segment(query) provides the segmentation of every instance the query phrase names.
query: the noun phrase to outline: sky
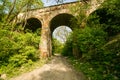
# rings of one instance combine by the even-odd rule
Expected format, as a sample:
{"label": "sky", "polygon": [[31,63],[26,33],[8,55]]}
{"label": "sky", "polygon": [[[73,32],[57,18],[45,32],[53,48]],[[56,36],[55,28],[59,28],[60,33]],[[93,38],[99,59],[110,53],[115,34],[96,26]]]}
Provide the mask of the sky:
{"label": "sky", "polygon": [[53,37],[54,38],[61,42],[61,43],[65,43],[66,40],[68,36],[69,36],[72,31],[69,27],[65,26],[60,26],[58,27],[54,30],[52,35]]}
{"label": "sky", "polygon": [[[44,4],[44,6],[50,6],[58,4],[54,1],[56,0],[42,0]],[[63,0],[63,3],[65,3],[77,1],[78,0]]]}

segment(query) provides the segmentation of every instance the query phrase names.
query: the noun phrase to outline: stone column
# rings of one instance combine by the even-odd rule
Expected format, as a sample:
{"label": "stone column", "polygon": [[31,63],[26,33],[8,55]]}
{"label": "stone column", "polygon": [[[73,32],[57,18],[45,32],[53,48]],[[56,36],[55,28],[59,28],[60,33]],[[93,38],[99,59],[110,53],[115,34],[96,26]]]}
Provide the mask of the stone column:
{"label": "stone column", "polygon": [[51,56],[52,55],[51,51],[52,53],[51,48],[51,41],[50,28],[48,25],[48,22],[50,21],[45,20],[43,24],[41,32],[41,36],[40,49],[40,57],[42,58],[46,58]]}

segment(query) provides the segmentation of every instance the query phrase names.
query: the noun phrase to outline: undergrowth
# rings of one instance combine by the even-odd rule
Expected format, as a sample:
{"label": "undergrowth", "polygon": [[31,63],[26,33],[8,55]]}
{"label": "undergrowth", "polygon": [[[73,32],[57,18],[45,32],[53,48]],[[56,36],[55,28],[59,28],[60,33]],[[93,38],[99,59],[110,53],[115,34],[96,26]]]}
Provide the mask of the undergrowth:
{"label": "undergrowth", "polygon": [[6,66],[3,66],[1,69],[1,70],[4,74],[5,72],[7,76],[7,80],[9,80],[11,78],[21,75],[21,74],[29,72],[35,69],[39,68],[47,62],[47,60],[43,59],[41,60],[39,60],[35,62],[30,62],[27,64],[22,65],[24,66],[18,67],[14,67],[14,66],[10,64]]}
{"label": "undergrowth", "polygon": [[40,59],[39,45],[40,41],[40,33],[39,36],[37,32],[34,33],[32,32],[23,32],[25,31],[21,29],[22,27],[20,29],[18,28],[14,29],[14,30],[15,31],[11,30],[11,25],[4,25],[5,27],[3,28],[1,24],[0,26],[0,74],[3,75],[1,74],[6,74],[8,79],[9,78],[15,76],[16,76],[27,71],[30,71],[38,66],[39,67],[45,63],[45,60]]}

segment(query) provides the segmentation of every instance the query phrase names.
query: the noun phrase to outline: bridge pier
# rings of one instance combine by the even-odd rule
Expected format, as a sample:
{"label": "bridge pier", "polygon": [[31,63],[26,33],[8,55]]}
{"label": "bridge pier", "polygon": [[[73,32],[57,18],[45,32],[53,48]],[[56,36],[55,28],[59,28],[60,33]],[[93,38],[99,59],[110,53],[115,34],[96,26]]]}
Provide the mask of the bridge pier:
{"label": "bridge pier", "polygon": [[[51,35],[50,27],[48,26],[44,27],[42,27],[41,34],[41,35],[40,48],[39,46],[40,50],[40,57],[43,58],[51,57],[52,53],[52,48]],[[45,23],[45,25],[46,25],[46,24]]]}

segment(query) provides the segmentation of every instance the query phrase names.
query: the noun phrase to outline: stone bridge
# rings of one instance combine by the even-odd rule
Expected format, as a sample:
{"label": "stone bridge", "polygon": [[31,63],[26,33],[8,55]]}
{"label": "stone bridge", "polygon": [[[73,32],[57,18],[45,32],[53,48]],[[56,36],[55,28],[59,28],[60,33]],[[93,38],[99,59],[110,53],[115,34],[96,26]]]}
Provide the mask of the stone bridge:
{"label": "stone bridge", "polygon": [[[47,57],[52,55],[52,45],[51,36],[53,35],[51,35],[55,28],[56,28],[63,25],[65,26],[69,26],[72,30],[72,26],[70,24],[71,17],[72,18],[78,13],[76,12],[77,13],[72,13],[70,10],[70,8],[72,8],[76,6],[77,5],[81,5],[84,3],[79,1],[77,2],[75,2],[63,4],[47,7],[43,7],[45,8],[31,10],[27,12],[21,13],[19,14],[17,19],[18,22],[22,22],[23,20],[27,20],[26,27],[32,30],[33,31],[34,31],[38,28],[41,28],[41,39],[39,47],[40,52],[42,57]],[[98,8],[98,6],[101,4],[96,1],[98,0],[88,0],[88,4],[90,4],[89,10],[88,8],[86,11],[86,15],[88,15]],[[85,2],[84,4],[86,4]]]}

